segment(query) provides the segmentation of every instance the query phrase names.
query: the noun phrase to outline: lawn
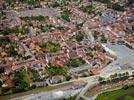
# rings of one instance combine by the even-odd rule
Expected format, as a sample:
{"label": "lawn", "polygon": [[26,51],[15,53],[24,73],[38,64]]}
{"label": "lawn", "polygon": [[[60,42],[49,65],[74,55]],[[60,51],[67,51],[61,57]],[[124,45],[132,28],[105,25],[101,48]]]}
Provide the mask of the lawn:
{"label": "lawn", "polygon": [[82,58],[78,58],[76,59],[70,59],[66,64],[66,66],[71,67],[78,67],[85,64],[86,63]]}
{"label": "lawn", "polygon": [[114,91],[108,92],[103,93],[98,96],[95,100],[134,100],[134,86],[132,87],[127,88],[129,89],[119,89]]}
{"label": "lawn", "polygon": [[46,68],[46,70],[49,75],[49,76],[62,75],[66,76],[66,70],[65,69],[58,66],[48,65],[51,67]]}

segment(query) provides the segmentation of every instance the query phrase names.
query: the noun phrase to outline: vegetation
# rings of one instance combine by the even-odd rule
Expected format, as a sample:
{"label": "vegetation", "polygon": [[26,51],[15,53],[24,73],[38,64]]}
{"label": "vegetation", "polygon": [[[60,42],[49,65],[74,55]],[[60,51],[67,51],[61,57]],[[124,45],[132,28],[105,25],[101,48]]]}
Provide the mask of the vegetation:
{"label": "vegetation", "polygon": [[101,42],[106,43],[107,41],[107,39],[103,33],[101,36]]}
{"label": "vegetation", "polygon": [[49,76],[62,75],[66,76],[66,70],[63,68],[58,66],[52,65],[48,65],[51,67],[47,67],[46,70],[48,72]]}
{"label": "vegetation", "polygon": [[21,92],[29,90],[29,85],[31,82],[30,76],[29,75],[26,71],[21,69],[21,70],[18,71],[14,73],[12,80],[14,84],[14,87],[10,88],[2,88],[1,90],[1,94],[4,95],[14,93]]}
{"label": "vegetation", "polygon": [[10,43],[10,40],[7,38],[1,38],[0,41],[0,47],[3,47],[9,43]]}
{"label": "vegetation", "polygon": [[99,95],[95,100],[118,100],[116,99],[125,100],[133,100],[134,99],[133,94],[134,96],[134,86],[130,86],[130,88],[128,85],[128,87],[124,89],[124,88],[109,92],[106,92]]}
{"label": "vegetation", "polygon": [[2,32],[1,30],[0,35],[9,35],[14,33],[15,34],[21,33],[24,34],[28,32],[28,29],[24,28],[19,28],[17,27],[12,29],[10,28],[5,28]]}
{"label": "vegetation", "polygon": [[71,12],[69,10],[65,10],[61,12],[61,19],[62,19],[66,21],[70,22],[70,18]]}
{"label": "vegetation", "polygon": [[83,6],[82,4],[82,7],[80,9],[84,12],[89,14],[93,13],[93,10],[92,5]]}
{"label": "vegetation", "polygon": [[108,0],[93,0],[96,1],[103,3],[108,4],[112,1]]}
{"label": "vegetation", "polygon": [[50,5],[54,8],[59,7],[61,5],[56,1],[55,1]]}
{"label": "vegetation", "polygon": [[6,48],[5,51],[6,52],[8,56],[13,57],[19,56],[17,48],[17,42],[10,42],[9,46],[10,44],[9,48]]}
{"label": "vegetation", "polygon": [[0,67],[0,74],[3,73],[4,73],[5,69],[4,67]]}
{"label": "vegetation", "polygon": [[84,23],[82,22],[83,23],[76,24],[76,28],[79,29],[83,26]]}
{"label": "vegetation", "polygon": [[58,43],[50,42],[46,42],[48,43],[43,43],[39,44],[43,51],[46,52],[55,52],[59,50],[60,50],[60,44]]}
{"label": "vegetation", "polygon": [[[36,4],[38,0],[19,0],[19,2],[24,3],[31,5],[35,5]],[[12,0],[13,3],[17,2],[15,1],[17,0]]]}
{"label": "vegetation", "polygon": [[31,79],[34,81],[40,81],[41,79],[40,75],[38,74],[39,73],[33,70],[30,72]]}
{"label": "vegetation", "polygon": [[29,20],[33,20],[44,21],[48,20],[50,18],[47,16],[43,16],[39,15],[41,16],[37,16],[25,17],[21,17],[21,19],[25,21]]}
{"label": "vegetation", "polygon": [[111,82],[118,82],[119,81],[128,79],[129,75],[129,73],[127,72],[123,73],[116,74],[118,73],[116,73],[112,75],[110,75],[110,79],[108,80],[104,79],[106,78],[100,77],[98,79],[99,83],[102,84],[108,83]]}
{"label": "vegetation", "polygon": [[79,32],[77,33],[75,38],[77,42],[80,42],[84,39],[85,35],[84,33]]}
{"label": "vegetation", "polygon": [[48,23],[46,26],[42,27],[41,31],[42,29],[42,32],[53,32],[54,31],[56,27],[51,24],[48,25]]}
{"label": "vegetation", "polygon": [[82,65],[86,63],[82,58],[78,58],[76,59],[70,59],[66,64],[66,66],[71,67],[77,67]]}
{"label": "vegetation", "polygon": [[19,71],[14,73],[14,77],[13,80],[15,87],[12,89],[13,93],[20,91],[24,91],[28,90],[29,86],[29,85],[31,82],[30,76],[29,75],[26,71],[22,70]]}
{"label": "vegetation", "polygon": [[0,34],[4,35],[8,35],[14,33],[19,33],[19,32],[18,28],[12,29],[8,28],[7,27],[4,31],[0,32]]}
{"label": "vegetation", "polygon": [[117,11],[124,11],[124,10],[123,6],[121,6],[117,3],[116,3],[112,5],[112,9],[113,9]]}

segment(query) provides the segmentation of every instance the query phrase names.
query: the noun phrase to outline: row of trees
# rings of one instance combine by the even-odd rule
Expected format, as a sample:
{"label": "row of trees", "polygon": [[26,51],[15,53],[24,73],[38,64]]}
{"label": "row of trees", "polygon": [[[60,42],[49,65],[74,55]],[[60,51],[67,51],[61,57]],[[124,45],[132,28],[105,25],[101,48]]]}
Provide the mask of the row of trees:
{"label": "row of trees", "polygon": [[99,77],[98,81],[102,84],[108,83],[111,82],[116,82],[121,80],[125,80],[128,79],[129,75],[129,73],[127,72],[125,73],[120,73],[118,74],[116,73],[112,75],[110,75],[109,79],[105,79],[104,77]]}
{"label": "row of trees", "polygon": [[23,27],[21,28],[15,27],[17,28],[5,28],[2,32],[1,30],[0,35],[5,35],[16,34],[20,33],[23,34],[28,33],[28,29]]}
{"label": "row of trees", "polygon": [[45,21],[49,19],[49,17],[47,16],[43,16],[39,15],[41,16],[37,16],[25,17],[21,17],[21,19],[25,21],[32,20]]}

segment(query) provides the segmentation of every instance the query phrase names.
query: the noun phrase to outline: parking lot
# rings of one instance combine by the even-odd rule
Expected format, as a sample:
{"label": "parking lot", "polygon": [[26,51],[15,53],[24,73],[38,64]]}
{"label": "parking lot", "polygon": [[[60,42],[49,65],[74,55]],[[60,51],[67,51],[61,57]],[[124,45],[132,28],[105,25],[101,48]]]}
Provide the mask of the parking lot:
{"label": "parking lot", "polygon": [[[124,45],[114,44],[116,45],[109,44],[105,44],[105,46],[115,53],[117,57],[117,59],[111,63],[106,67],[104,69],[103,68],[101,72],[102,74],[105,73],[103,74],[110,72],[118,71],[123,70],[129,68],[130,69],[134,69],[134,51],[130,49]],[[128,66],[125,66],[126,65]]]}

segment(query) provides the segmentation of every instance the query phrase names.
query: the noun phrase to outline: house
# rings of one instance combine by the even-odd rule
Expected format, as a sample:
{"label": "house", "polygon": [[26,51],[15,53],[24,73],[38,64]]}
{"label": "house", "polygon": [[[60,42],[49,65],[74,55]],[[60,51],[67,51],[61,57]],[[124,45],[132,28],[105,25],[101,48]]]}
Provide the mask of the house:
{"label": "house", "polygon": [[64,67],[64,62],[59,60],[55,60],[57,61],[55,63],[59,66]]}
{"label": "house", "polygon": [[14,85],[12,80],[10,79],[6,80],[5,83],[1,86],[3,87],[12,88]]}
{"label": "house", "polygon": [[56,75],[55,77],[54,75],[50,81],[50,83],[54,84],[59,83],[65,81],[66,81],[66,80],[65,76],[60,75]]}
{"label": "house", "polygon": [[73,59],[78,58],[78,56],[77,52],[73,50],[69,50],[69,52],[67,54],[68,58]]}
{"label": "house", "polygon": [[94,67],[90,69],[91,74],[95,75],[98,74],[99,74],[99,72],[98,68]]}

